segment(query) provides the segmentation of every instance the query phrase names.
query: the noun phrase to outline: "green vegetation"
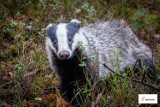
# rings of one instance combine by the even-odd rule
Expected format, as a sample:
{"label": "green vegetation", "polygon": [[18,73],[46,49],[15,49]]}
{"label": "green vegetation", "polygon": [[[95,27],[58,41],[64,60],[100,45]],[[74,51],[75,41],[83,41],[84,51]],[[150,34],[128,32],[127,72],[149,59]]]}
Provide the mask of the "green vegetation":
{"label": "green vegetation", "polygon": [[[54,73],[48,66],[48,61],[45,50],[45,27],[50,23],[67,22],[74,18],[81,20],[82,24],[85,25],[95,22],[96,20],[105,19],[105,20],[112,19],[123,19],[133,30],[137,36],[153,50],[154,57],[156,64],[158,74],[160,75],[160,12],[159,14],[160,6],[160,0],[83,0],[72,0],[74,1],[66,0],[1,0],[0,3],[0,72],[0,107],[3,106],[19,107],[28,106],[56,106],[56,96],[46,101],[43,100],[44,96],[50,94],[57,93],[56,88],[60,84]],[[100,103],[96,104],[103,107],[110,106],[127,106],[125,107],[134,106],[139,106],[138,101],[138,93],[156,93],[160,95],[160,92],[154,89],[144,85],[139,85],[139,84],[128,79],[126,75],[124,73],[123,78],[116,75],[111,78],[105,78],[102,90],[99,85],[87,87],[87,86],[82,90],[85,95],[87,95],[86,100],[81,106],[91,106],[96,99],[95,93],[100,93],[101,89],[101,98]],[[160,83],[155,84],[145,81],[149,84],[156,85],[156,87],[160,89]],[[131,74],[131,78],[140,79],[138,78]]]}

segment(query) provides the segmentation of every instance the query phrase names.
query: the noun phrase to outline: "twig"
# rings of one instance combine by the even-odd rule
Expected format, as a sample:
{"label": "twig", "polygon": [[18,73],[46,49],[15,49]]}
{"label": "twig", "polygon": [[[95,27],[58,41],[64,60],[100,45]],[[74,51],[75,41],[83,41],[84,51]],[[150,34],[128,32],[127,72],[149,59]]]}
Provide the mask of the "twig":
{"label": "twig", "polygon": [[102,97],[102,93],[98,94],[98,96],[96,98],[95,102],[92,103],[92,107],[96,107],[97,106],[101,103]]}
{"label": "twig", "polygon": [[[142,84],[140,84],[135,88],[129,93],[128,92],[127,98],[140,87]],[[143,78],[141,80],[142,83],[145,78],[145,73],[144,71]]]}
{"label": "twig", "polygon": [[[155,86],[148,84],[142,81],[140,81],[136,79],[132,79],[133,78],[126,77],[127,79],[131,79],[131,80],[138,83],[149,87],[154,89],[158,91],[160,91],[160,89]],[[102,65],[113,73],[123,78],[126,78],[124,76],[118,73],[116,73],[116,72],[112,70],[104,64]]]}
{"label": "twig", "polygon": [[24,78],[34,75],[38,72],[36,71],[30,71],[32,72],[28,72],[28,73],[23,75]]}
{"label": "twig", "polygon": [[131,92],[127,94],[127,98],[140,87],[142,84],[140,84],[135,88],[131,91]]}

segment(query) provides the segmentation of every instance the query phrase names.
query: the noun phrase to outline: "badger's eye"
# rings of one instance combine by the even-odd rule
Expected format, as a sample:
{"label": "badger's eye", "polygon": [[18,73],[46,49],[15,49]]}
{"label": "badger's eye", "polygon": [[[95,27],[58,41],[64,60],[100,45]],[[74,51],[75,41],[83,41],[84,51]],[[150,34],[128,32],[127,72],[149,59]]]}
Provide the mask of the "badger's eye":
{"label": "badger's eye", "polygon": [[53,42],[53,46],[57,46],[57,42],[58,43],[55,39]]}
{"label": "badger's eye", "polygon": [[69,40],[68,38],[69,43],[73,43],[73,40],[69,38]]}

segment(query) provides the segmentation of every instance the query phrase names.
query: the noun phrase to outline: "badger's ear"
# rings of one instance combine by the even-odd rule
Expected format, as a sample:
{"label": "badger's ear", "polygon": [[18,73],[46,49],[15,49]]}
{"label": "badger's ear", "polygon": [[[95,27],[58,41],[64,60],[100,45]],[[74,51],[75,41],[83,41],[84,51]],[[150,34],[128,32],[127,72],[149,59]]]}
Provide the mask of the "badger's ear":
{"label": "badger's ear", "polygon": [[81,22],[80,21],[76,19],[72,19],[69,24],[78,29],[81,27]]}
{"label": "badger's ear", "polygon": [[57,25],[55,24],[49,24],[46,28],[46,32],[47,36],[51,36],[51,35],[55,34],[57,27]]}

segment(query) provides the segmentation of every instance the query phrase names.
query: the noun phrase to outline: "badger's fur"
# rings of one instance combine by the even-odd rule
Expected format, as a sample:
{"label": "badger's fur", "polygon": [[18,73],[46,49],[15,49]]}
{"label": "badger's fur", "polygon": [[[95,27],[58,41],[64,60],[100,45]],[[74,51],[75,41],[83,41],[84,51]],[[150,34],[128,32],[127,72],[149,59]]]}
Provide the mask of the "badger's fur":
{"label": "badger's fur", "polygon": [[[91,65],[98,69],[98,77],[101,78],[105,77],[111,74],[109,70],[104,67],[103,64],[107,65],[111,69],[120,73],[124,71],[128,67],[133,68],[137,60],[144,60],[143,62],[150,67],[154,69],[154,65],[152,59],[152,54],[151,49],[141,42],[138,39],[128,26],[122,22],[118,20],[100,21],[85,27],[81,27],[80,22],[75,19],[68,23],[53,24],[49,24],[46,30],[47,34],[46,41],[46,49],[48,56],[49,61],[52,68],[55,66],[56,72],[60,78],[61,82],[61,92],[64,98],[71,101],[74,96],[74,89],[78,88],[73,84],[78,83],[78,87],[82,86],[86,83],[85,72],[84,67],[80,66],[80,64],[85,63],[88,69]],[[91,73],[91,70],[87,70],[87,72]]]}

